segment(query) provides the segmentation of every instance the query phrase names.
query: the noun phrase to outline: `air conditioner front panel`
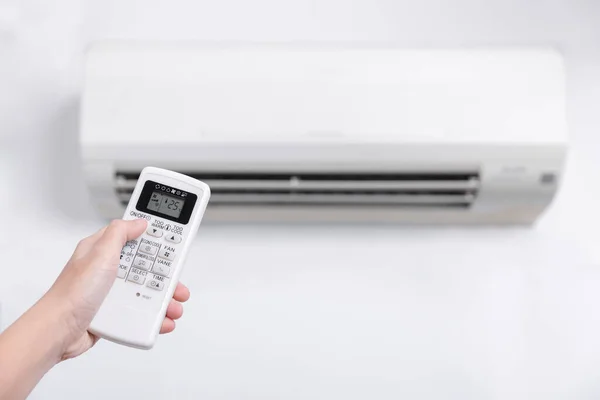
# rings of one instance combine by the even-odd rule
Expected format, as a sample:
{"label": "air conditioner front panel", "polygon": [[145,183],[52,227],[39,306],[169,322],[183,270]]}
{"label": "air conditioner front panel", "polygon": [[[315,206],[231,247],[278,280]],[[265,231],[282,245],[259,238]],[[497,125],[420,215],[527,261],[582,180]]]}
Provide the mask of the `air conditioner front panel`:
{"label": "air conditioner front panel", "polygon": [[563,60],[557,53],[547,49],[408,50],[388,48],[367,48],[272,46],[211,46],[187,44],[140,44],[116,42],[97,45],[88,52],[81,110],[81,148],[91,199],[104,217],[119,219],[140,171],[147,166],[167,168],[199,178],[210,185],[213,195],[206,214],[206,221],[364,221],[432,223],[530,224],[551,205],[562,180],[567,141]]}
{"label": "air conditioner front panel", "polygon": [[548,49],[412,50],[379,47],[283,46],[243,45],[232,47],[219,47],[195,44],[143,45],[133,43],[115,42],[93,45],[87,55],[85,89],[83,100],[83,140],[96,145],[111,145],[118,142],[126,146],[142,144],[163,145],[183,145],[187,142],[227,143],[232,146],[257,144],[267,147],[272,144],[318,144],[334,141],[365,144],[386,142],[395,143],[517,143],[524,144],[563,143],[566,126],[564,68],[560,55]]}

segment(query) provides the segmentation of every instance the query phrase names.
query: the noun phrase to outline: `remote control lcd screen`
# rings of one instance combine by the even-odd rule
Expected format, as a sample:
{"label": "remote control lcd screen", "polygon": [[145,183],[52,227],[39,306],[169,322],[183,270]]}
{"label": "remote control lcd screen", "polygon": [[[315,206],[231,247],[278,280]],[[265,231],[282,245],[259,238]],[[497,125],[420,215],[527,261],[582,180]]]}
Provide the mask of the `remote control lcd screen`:
{"label": "remote control lcd screen", "polygon": [[148,209],[156,212],[162,214],[170,216],[178,219],[185,203],[185,200],[179,197],[169,195],[158,191],[154,191],[151,196],[147,206]]}

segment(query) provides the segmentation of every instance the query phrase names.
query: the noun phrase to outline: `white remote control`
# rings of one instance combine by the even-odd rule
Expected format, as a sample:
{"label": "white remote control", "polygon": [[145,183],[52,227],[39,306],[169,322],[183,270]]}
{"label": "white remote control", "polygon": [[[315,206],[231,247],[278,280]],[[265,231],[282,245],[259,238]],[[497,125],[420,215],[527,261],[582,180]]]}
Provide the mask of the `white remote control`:
{"label": "white remote control", "polygon": [[141,349],[151,349],[154,345],[181,273],[190,244],[196,235],[211,194],[210,189],[205,183],[179,173],[152,167],[147,167],[142,170],[124,215],[125,220],[144,218],[148,221],[147,230],[139,237],[128,242],[122,249],[120,263],[116,280],[89,328],[90,332],[102,338],[124,345]]}

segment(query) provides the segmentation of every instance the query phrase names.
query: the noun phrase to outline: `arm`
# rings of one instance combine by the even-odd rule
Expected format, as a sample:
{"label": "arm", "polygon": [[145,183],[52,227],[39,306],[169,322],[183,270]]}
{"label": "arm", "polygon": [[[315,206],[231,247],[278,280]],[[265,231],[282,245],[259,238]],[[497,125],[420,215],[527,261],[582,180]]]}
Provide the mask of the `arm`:
{"label": "arm", "polygon": [[68,335],[68,330],[64,322],[66,310],[48,298],[42,298],[0,336],[0,399],[25,399],[37,383],[51,368],[61,360],[65,346],[65,339]]}
{"label": "arm", "polygon": [[[93,347],[99,339],[86,330],[111,287],[116,277],[121,249],[127,241],[139,236],[146,229],[146,220],[125,221],[117,220],[79,243],[71,258],[53,285],[41,299],[0,335],[0,399],[25,399],[48,371],[59,362],[78,356]],[[175,320],[182,316],[183,311],[181,303],[189,299],[189,291],[180,283],[175,292],[160,333],[169,333],[175,329]]]}

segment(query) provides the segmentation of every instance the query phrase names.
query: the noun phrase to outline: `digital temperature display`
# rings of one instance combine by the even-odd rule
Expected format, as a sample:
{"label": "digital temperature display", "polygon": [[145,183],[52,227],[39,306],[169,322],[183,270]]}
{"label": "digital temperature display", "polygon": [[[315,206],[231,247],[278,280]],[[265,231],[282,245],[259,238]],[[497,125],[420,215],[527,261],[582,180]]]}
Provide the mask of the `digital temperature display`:
{"label": "digital temperature display", "polygon": [[178,219],[185,203],[185,200],[180,197],[172,196],[162,192],[158,191],[154,191],[151,196],[147,206],[148,209],[156,212],[162,214],[174,217]]}
{"label": "digital temperature display", "polygon": [[193,193],[183,188],[166,184],[162,182],[157,182],[147,179],[141,191],[140,196],[136,204],[136,210],[143,212],[172,221],[176,223],[184,225],[188,223],[192,215],[193,210],[198,198],[197,193]]}

